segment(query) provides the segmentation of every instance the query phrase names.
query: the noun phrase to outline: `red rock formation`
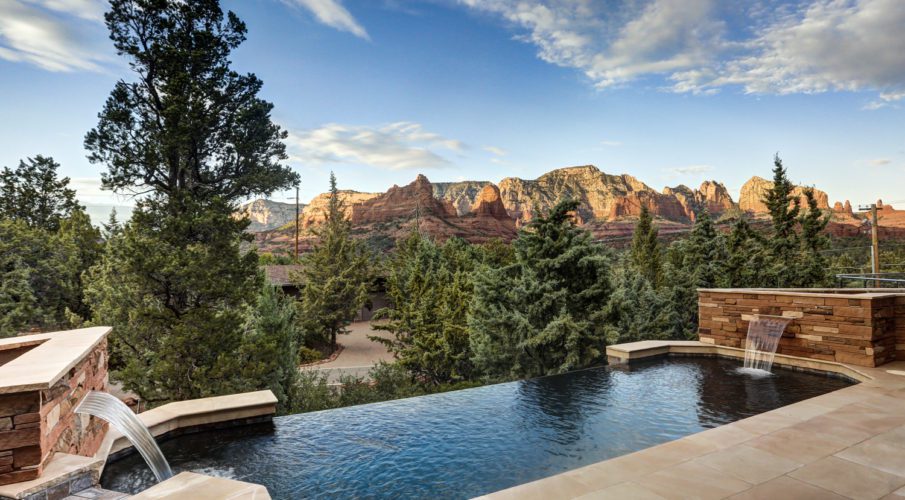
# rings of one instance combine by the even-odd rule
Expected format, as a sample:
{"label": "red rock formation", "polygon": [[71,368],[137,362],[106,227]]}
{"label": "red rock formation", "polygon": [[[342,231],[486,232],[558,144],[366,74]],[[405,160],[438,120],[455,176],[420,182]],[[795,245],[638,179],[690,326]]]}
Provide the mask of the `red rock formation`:
{"label": "red rock formation", "polygon": [[[767,192],[773,187],[773,182],[756,176],[750,179],[742,186],[739,201],[739,206],[742,210],[753,213],[767,213],[768,209],[762,201]],[[827,194],[820,190],[814,189],[814,193],[817,203],[819,209],[829,209],[828,198]],[[800,186],[796,186],[792,192],[792,196],[798,196],[801,201],[802,206],[806,206],[806,200],[804,194],[804,187]]]}
{"label": "red rock formation", "polygon": [[351,220],[353,225],[359,225],[383,222],[402,218],[407,219],[412,218],[419,214],[423,216],[431,215],[443,218],[454,218],[457,214],[451,203],[434,198],[432,185],[424,175],[419,174],[415,181],[404,187],[394,186],[385,193],[363,202],[352,205],[351,210]]}
{"label": "red rock formation", "polygon": [[[322,193],[312,199],[310,203],[305,206],[300,216],[302,228],[307,228],[324,222],[330,198],[330,193]],[[350,190],[338,190],[339,197],[343,204],[344,212],[347,219],[351,218],[352,208],[353,205],[367,201],[381,195],[378,193],[366,193]]]}
{"label": "red rock formation", "polygon": [[496,185],[488,184],[481,191],[472,207],[470,213],[480,216],[488,216],[503,219],[511,219],[508,214],[502,202],[501,194],[499,189]]}

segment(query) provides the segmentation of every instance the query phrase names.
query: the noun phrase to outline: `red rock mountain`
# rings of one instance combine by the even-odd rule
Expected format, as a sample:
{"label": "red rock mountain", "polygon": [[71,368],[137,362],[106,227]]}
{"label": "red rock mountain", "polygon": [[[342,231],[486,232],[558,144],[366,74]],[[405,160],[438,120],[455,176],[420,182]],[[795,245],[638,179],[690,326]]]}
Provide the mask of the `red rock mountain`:
{"label": "red rock mountain", "polygon": [[[716,218],[741,209],[761,218],[767,210],[761,199],[773,183],[756,176],[744,184],[738,204],[732,199],[724,185],[715,181],[706,181],[696,188],[681,185],[657,191],[630,175],[610,175],[591,165],[556,169],[532,180],[511,177],[503,179],[498,185],[484,181],[469,181],[433,184],[422,174],[406,186],[393,186],[386,193],[378,194],[342,191],[355,236],[379,242],[378,247],[388,246],[412,229],[417,222],[421,231],[442,240],[456,235],[476,243],[498,238],[509,241],[517,235],[517,228],[526,224],[534,217],[536,209],[547,210],[565,197],[578,200],[576,219],[599,238],[624,238],[632,232],[635,218],[646,205],[658,219],[661,234],[685,233],[700,209],[706,209]],[[863,215],[853,213],[849,203],[837,203],[831,211],[826,193],[816,190],[818,205],[832,214],[831,232],[841,235],[858,234],[862,231]],[[323,220],[317,209],[326,207],[329,196],[323,193],[311,201],[302,215],[302,247],[306,248],[313,240],[308,228]],[[294,233],[290,224],[279,229],[255,234],[258,246],[265,250],[288,246]],[[889,222],[905,220],[904,212],[889,210],[884,213]],[[797,187],[795,193],[803,197],[803,188]]]}

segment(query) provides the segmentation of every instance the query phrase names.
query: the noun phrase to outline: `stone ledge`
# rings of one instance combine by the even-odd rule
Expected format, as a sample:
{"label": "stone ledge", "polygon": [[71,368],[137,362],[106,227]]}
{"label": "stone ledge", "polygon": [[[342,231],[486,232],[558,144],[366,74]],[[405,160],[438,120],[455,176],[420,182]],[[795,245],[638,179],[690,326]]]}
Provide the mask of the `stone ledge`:
{"label": "stone ledge", "polygon": [[33,346],[30,350],[0,366],[0,394],[6,394],[49,389],[104,339],[111,330],[111,327],[95,327],[75,330],[46,333],[0,339],[0,349],[5,350]]}
{"label": "stone ledge", "polygon": [[35,493],[50,490],[65,490],[66,494],[73,493],[92,486],[97,483],[104,463],[102,459],[61,453],[56,453],[46,464],[40,477],[33,480],[0,486],[0,499],[23,499]]}
{"label": "stone ledge", "polygon": [[803,297],[867,299],[904,296],[905,292],[901,291],[896,292],[894,289],[879,289],[875,288],[857,289],[819,288],[780,289],[770,288],[715,288],[713,289],[701,288],[696,291],[707,293],[719,293],[736,294],[741,293],[778,295]]}
{"label": "stone ledge", "polygon": [[176,500],[182,499],[189,500],[222,499],[245,499],[266,500],[271,498],[265,487],[261,485],[223,478],[209,476],[188,472],[183,472],[130,498],[138,500],[142,499],[147,500],[164,498]]}
{"label": "stone ledge", "polygon": [[[277,397],[269,390],[258,391],[169,403],[138,414],[139,419],[147,425],[154,438],[160,438],[175,431],[234,421],[244,421],[260,417],[272,417],[276,411]],[[110,429],[100,449],[95,457],[106,460],[109,455],[121,452],[132,447],[131,443],[115,429]]]}
{"label": "stone ledge", "polygon": [[[673,355],[722,356],[743,359],[745,354],[744,349],[716,345],[698,341],[641,341],[610,346],[605,350],[610,363],[619,364],[630,363],[638,360]],[[835,373],[852,379],[859,382],[863,382],[874,379],[869,373],[876,370],[867,370],[836,362],[778,354],[774,358],[774,364],[812,371]]]}

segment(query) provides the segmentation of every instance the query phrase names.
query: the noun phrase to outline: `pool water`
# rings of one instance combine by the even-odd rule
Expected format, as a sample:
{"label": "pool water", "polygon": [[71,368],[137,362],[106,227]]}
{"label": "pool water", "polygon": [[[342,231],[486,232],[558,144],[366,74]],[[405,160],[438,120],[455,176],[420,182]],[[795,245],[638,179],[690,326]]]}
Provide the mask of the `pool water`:
{"label": "pool water", "polygon": [[[739,361],[713,358],[672,358],[626,367],[603,367],[554,376],[407,399],[275,418],[273,423],[192,434],[165,441],[161,446],[175,472],[192,470],[266,485],[273,498],[468,498],[520,484],[635,451],[848,386],[848,381],[821,375],[774,368],[773,376],[755,378],[738,373]],[[100,483],[106,488],[132,494],[154,484],[154,478],[139,455],[135,454],[107,465]]]}

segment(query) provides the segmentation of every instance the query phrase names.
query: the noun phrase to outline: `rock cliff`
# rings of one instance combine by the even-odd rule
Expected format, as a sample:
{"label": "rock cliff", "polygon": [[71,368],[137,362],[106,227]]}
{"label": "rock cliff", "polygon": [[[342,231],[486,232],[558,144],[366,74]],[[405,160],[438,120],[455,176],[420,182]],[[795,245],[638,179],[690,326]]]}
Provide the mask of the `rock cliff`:
{"label": "rock cliff", "polygon": [[[323,222],[330,198],[330,193],[322,193],[312,199],[302,212],[300,218],[302,227],[307,228]],[[338,190],[339,198],[342,202],[346,218],[351,218],[352,208],[353,205],[367,201],[381,195],[378,193],[367,193],[350,190]]]}
{"label": "rock cliff", "polygon": [[277,202],[264,199],[258,199],[240,206],[236,214],[238,216],[247,216],[251,221],[247,230],[251,232],[259,232],[277,228],[292,221],[295,216],[295,204]]}
{"label": "rock cliff", "polygon": [[432,183],[434,197],[451,202],[459,216],[470,212],[476,200],[484,187],[493,183],[486,181],[463,181],[459,182]]}
{"label": "rock cliff", "polygon": [[[762,200],[765,195],[773,186],[773,182],[756,176],[748,180],[741,188],[739,200],[739,206],[741,210],[752,213],[767,213],[768,211]],[[825,192],[815,189],[814,194],[820,209],[829,209],[828,196]],[[798,196],[801,200],[802,206],[805,206],[804,186],[796,186],[791,194]]]}

